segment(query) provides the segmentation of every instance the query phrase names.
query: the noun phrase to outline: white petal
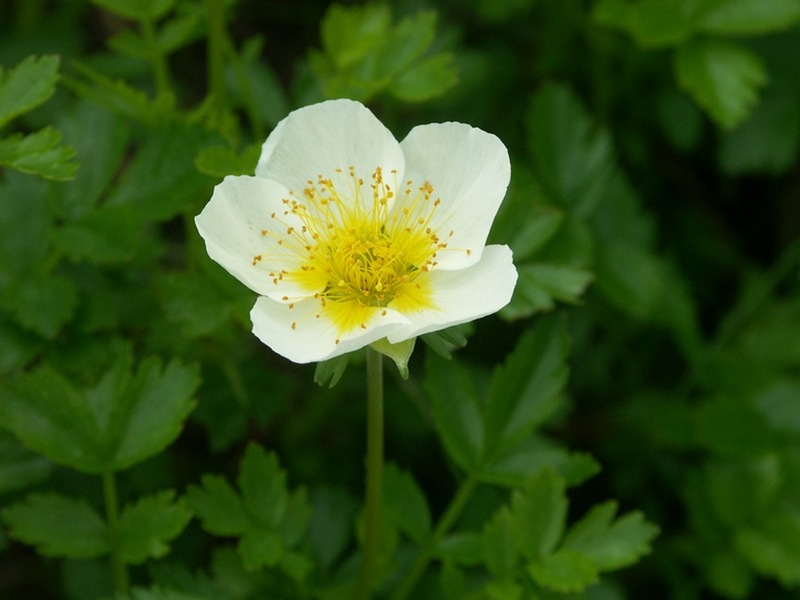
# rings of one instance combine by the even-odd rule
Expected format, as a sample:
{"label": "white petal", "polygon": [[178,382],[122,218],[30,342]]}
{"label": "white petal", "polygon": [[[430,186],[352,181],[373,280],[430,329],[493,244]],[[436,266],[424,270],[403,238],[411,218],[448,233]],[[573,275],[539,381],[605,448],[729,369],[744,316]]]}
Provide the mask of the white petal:
{"label": "white petal", "polygon": [[406,314],[411,323],[390,333],[387,339],[393,344],[406,339],[474,320],[498,311],[510,301],[517,279],[517,272],[512,262],[512,252],[507,246],[491,245],[485,247],[480,261],[475,265],[466,269],[455,271],[434,270],[431,275],[432,300],[438,308],[421,310],[412,314]]}
{"label": "white petal", "polygon": [[[381,167],[387,176],[395,169],[401,178],[404,170],[404,158],[398,143],[390,131],[365,107],[357,102],[342,99],[328,101],[295,110],[279,123],[262,146],[262,152],[255,172],[257,176],[276,180],[300,197],[309,180],[316,182],[318,175],[333,179],[337,190],[349,190],[352,182],[347,175],[349,167],[354,167],[356,175],[368,183],[376,168]],[[338,175],[334,169],[340,169],[344,172]]]}
{"label": "white petal", "polygon": [[357,328],[343,335],[335,325],[322,314],[318,319],[319,305],[314,299],[309,299],[296,304],[290,309],[288,305],[260,296],[250,313],[254,335],[275,352],[296,363],[306,363],[326,360],[358,349],[386,336],[398,327],[408,323],[407,319],[395,311],[387,310],[383,316],[377,310],[374,317],[365,324],[365,329]]}
{"label": "white petal", "polygon": [[441,239],[445,239],[452,230],[454,235],[447,240],[448,248],[437,254],[438,269],[460,269],[478,262],[493,220],[503,199],[510,180],[510,162],[507,149],[496,136],[465,124],[449,122],[416,126],[401,143],[406,162],[406,179],[418,184],[428,181],[433,187],[433,197],[441,200],[431,225]]}
{"label": "white petal", "polygon": [[[312,294],[317,290],[301,289],[287,280],[273,281],[277,278],[269,273],[279,273],[281,269],[294,270],[299,266],[301,257],[288,251],[286,247],[278,245],[275,234],[283,235],[285,226],[302,226],[293,214],[283,215],[285,207],[281,200],[287,197],[287,190],[275,182],[256,177],[240,176],[229,176],[216,186],[211,199],[194,221],[200,234],[204,239],[209,256],[253,291],[278,299],[286,296],[293,300]],[[279,215],[283,225],[270,217],[272,213]],[[262,231],[271,231],[269,235],[263,235]]]}

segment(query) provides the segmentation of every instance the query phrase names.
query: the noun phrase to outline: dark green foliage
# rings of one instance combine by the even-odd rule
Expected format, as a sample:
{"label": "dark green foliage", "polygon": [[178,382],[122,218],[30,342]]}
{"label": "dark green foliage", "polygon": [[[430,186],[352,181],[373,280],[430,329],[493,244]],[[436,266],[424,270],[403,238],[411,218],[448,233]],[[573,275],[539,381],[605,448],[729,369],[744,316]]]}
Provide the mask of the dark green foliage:
{"label": "dark green foliage", "polygon": [[343,600],[352,598],[363,545],[364,353],[358,352],[312,366],[289,364],[254,340],[248,314],[255,296],[209,259],[192,221],[224,176],[253,174],[265,137],[290,110],[329,98],[348,97],[367,103],[399,140],[416,124],[461,120],[498,135],[511,152],[512,181],[488,242],[511,246],[519,276],[513,299],[499,314],[390,347],[386,371],[386,455],[374,598],[381,600],[790,599],[800,591],[800,69],[800,3],[796,0],[444,0],[343,2],[264,2],[253,0],[12,0],[0,6],[0,598],[48,600]]}

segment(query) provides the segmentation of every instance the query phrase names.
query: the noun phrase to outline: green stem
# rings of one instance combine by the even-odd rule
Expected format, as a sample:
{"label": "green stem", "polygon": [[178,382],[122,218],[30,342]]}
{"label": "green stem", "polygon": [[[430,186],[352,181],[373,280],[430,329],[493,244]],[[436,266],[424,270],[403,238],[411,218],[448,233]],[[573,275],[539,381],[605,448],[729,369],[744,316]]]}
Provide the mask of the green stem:
{"label": "green stem", "polygon": [[103,487],[108,531],[109,531],[111,550],[111,566],[116,589],[118,593],[126,595],[130,593],[130,586],[127,568],[120,554],[117,536],[118,526],[118,503],[116,485],[113,472],[108,472],[103,474]]}
{"label": "green stem", "polygon": [[383,471],[383,381],[382,354],[367,347],[367,436],[365,525],[362,561],[354,596],[358,600],[369,600],[372,588],[373,573],[380,546]]}
{"label": "green stem", "polygon": [[154,74],[157,90],[160,95],[170,91],[170,77],[166,58],[158,44],[154,25],[151,19],[142,19],[140,22],[142,33],[148,45],[150,52],[150,57]]}
{"label": "green stem", "polygon": [[209,91],[218,107],[223,110],[225,103],[224,60],[226,41],[224,14],[224,6],[222,0],[205,0],[208,23],[208,34],[207,57]]}
{"label": "green stem", "polygon": [[478,483],[475,476],[471,475],[463,481],[438,523],[428,542],[420,551],[401,584],[392,596],[392,600],[404,600],[409,597],[432,560],[434,551],[442,537],[449,532],[461,514]]}

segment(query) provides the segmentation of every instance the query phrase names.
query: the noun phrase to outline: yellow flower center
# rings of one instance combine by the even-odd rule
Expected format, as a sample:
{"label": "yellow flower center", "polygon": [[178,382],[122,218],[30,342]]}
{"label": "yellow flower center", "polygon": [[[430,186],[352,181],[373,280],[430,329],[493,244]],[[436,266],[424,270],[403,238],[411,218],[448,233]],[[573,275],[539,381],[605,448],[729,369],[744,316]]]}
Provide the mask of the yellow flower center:
{"label": "yellow flower center", "polygon": [[[373,172],[368,187],[351,166],[344,180],[348,189],[337,189],[333,179],[319,175],[316,181],[309,180],[300,200],[292,194],[282,201],[286,207],[282,214],[271,214],[278,227],[260,233],[276,237],[278,244],[294,257],[291,262],[300,266],[291,270],[270,274],[274,283],[290,281],[314,294],[320,306],[317,318],[324,312],[335,324],[341,333],[362,327],[377,313],[385,316],[387,307],[404,313],[434,307],[428,274],[436,265],[437,252],[447,247],[446,239],[453,235],[452,230],[442,239],[431,226],[434,214],[442,202],[433,196],[433,188],[427,180],[420,187],[407,180],[401,194],[397,194],[396,172],[392,171],[392,183],[387,182],[380,167]],[[298,218],[301,225],[287,225],[289,214]],[[292,308],[292,298],[284,297]],[[254,264],[261,260],[261,256],[255,256]],[[337,168],[337,176],[344,174]]]}

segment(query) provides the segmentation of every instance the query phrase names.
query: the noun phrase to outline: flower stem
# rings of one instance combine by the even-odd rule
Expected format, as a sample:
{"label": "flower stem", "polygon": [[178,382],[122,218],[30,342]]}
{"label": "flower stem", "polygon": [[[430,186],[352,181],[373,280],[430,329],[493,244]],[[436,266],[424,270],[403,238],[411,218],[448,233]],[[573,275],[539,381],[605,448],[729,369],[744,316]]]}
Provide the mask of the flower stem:
{"label": "flower stem", "polygon": [[424,573],[432,559],[434,550],[442,537],[448,533],[453,526],[463,510],[477,485],[477,479],[471,475],[463,481],[438,523],[428,542],[420,551],[410,568],[405,578],[392,596],[392,600],[404,600],[412,593],[420,578]]}
{"label": "flower stem", "polygon": [[382,354],[367,347],[367,436],[365,525],[362,561],[358,577],[355,596],[356,600],[368,600],[372,589],[372,579],[380,544],[383,467],[383,383]]}
{"label": "flower stem", "polygon": [[117,538],[118,522],[118,504],[116,484],[113,472],[107,472],[103,474],[103,487],[106,512],[107,525],[110,537],[111,555],[111,565],[116,591],[121,594],[126,595],[130,593],[130,586],[127,568],[119,552],[119,546]]}
{"label": "flower stem", "polygon": [[157,91],[161,94],[169,92],[171,88],[169,70],[166,57],[159,46],[156,37],[156,32],[154,24],[150,18],[140,20],[141,31],[149,47],[150,53],[150,59],[154,74]]}

